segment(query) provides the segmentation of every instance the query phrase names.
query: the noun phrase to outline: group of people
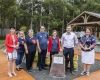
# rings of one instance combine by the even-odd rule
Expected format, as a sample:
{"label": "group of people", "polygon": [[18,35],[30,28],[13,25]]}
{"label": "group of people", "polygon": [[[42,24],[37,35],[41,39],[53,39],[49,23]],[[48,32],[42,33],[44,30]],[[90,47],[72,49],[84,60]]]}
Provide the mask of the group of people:
{"label": "group of people", "polygon": [[[83,70],[81,74],[82,75],[89,75],[91,64],[94,64],[95,61],[94,56],[95,58],[95,53],[94,49],[96,44],[96,40],[94,36],[93,34],[92,36],[92,30],[90,28],[86,28],[85,33],[85,35],[83,36],[78,40],[76,35],[75,34],[72,30],[71,26],[67,26],[66,28],[66,32],[63,34],[62,35],[61,40],[59,37],[56,30],[53,30],[52,34],[50,37],[49,34],[45,31],[45,27],[41,25],[40,30],[37,34],[34,34],[33,30],[31,29],[28,30],[27,36],[26,37],[23,31],[19,31],[17,35],[16,34],[15,28],[13,27],[10,28],[10,33],[6,35],[5,43],[6,47],[6,49],[8,60],[8,76],[11,77],[16,76],[16,74],[14,70],[15,68],[15,62],[16,64],[16,70],[20,71],[22,69],[21,65],[23,57],[25,54],[26,62],[26,68],[28,72],[31,72],[32,70],[32,65],[34,61],[35,55],[38,48],[38,60],[37,65],[39,69],[39,71],[44,70],[45,70],[47,65],[46,62],[46,57],[47,53],[50,54],[50,62],[49,69],[51,66],[52,60],[52,56],[56,54],[59,54],[59,52],[62,52],[65,57],[65,67],[67,71],[68,62],[71,61],[70,62],[70,71],[73,75],[74,67],[73,59],[74,57],[74,49],[75,45],[76,47],[80,46],[81,50],[81,55],[83,66]],[[69,61],[68,60],[69,57]]]}

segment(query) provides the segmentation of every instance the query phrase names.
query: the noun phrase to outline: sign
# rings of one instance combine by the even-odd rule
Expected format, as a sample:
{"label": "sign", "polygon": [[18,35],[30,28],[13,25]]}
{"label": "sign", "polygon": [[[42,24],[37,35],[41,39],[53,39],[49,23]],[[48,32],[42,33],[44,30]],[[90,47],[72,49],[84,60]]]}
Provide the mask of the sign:
{"label": "sign", "polygon": [[53,62],[55,64],[63,64],[63,57],[54,57]]}
{"label": "sign", "polygon": [[53,60],[51,65],[50,74],[51,77],[61,78],[65,78],[65,60],[63,54],[56,54],[54,55],[52,60]]}

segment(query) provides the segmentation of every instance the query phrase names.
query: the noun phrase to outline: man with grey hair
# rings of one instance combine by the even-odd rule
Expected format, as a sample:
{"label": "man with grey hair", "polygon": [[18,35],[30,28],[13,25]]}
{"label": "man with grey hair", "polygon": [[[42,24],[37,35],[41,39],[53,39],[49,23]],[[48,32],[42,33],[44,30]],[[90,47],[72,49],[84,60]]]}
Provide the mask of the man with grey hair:
{"label": "man with grey hair", "polygon": [[77,43],[78,45],[78,41],[77,37],[73,31],[72,33],[72,29],[70,25],[66,27],[66,31],[62,36],[61,40],[63,53],[65,57],[65,70],[67,68],[68,64],[68,58],[69,56],[70,66],[70,72],[73,74],[74,65],[73,64],[74,52],[74,48]]}

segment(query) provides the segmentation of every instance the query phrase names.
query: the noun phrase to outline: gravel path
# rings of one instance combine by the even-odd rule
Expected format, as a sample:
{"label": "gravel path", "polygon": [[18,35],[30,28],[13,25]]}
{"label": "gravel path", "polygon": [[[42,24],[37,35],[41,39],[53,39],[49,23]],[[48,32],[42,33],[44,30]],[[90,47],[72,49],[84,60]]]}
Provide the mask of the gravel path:
{"label": "gravel path", "polygon": [[[49,74],[49,70],[46,70],[40,71],[37,69],[36,68],[31,71],[33,72],[29,73],[29,74],[36,78],[36,80],[72,80],[76,78],[77,77],[79,77],[82,70],[81,58],[79,56],[79,59],[78,64],[79,62],[78,71],[74,73],[77,73],[74,75],[70,74],[69,70],[66,74],[66,77],[64,78],[55,78],[50,76]],[[96,60],[95,64],[93,66],[92,64],[91,72],[93,72],[99,70],[100,70],[100,61]]]}

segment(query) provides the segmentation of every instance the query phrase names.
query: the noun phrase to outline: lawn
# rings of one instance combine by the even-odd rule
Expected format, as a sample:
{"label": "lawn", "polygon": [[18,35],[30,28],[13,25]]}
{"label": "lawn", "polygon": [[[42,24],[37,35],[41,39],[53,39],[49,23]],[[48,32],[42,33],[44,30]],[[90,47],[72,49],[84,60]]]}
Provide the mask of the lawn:
{"label": "lawn", "polygon": [[0,44],[3,44],[4,42],[4,40],[0,40]]}

